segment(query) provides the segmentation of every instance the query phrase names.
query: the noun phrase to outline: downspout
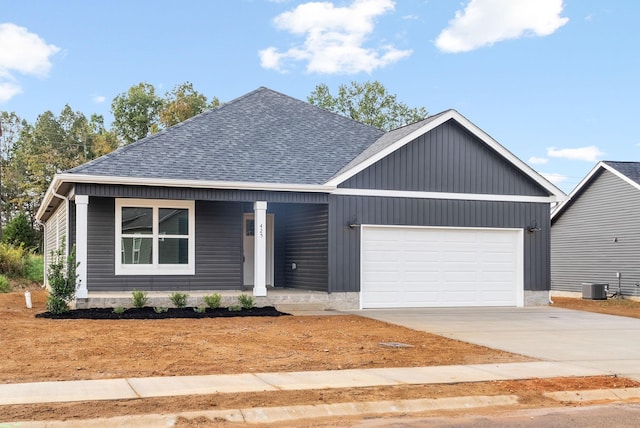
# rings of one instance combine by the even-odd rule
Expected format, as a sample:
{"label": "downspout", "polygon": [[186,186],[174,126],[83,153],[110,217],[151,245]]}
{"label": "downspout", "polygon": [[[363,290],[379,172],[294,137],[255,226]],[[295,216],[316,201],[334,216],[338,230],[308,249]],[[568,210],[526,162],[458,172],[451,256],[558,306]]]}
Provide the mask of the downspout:
{"label": "downspout", "polygon": [[[42,226],[43,232],[43,237],[45,242],[41,243],[43,244],[43,252],[45,252],[46,234],[46,224],[38,219],[35,219],[35,222],[41,226]],[[42,288],[46,288],[47,278],[47,267],[46,263],[43,263],[43,281]],[[46,254],[42,254],[44,255],[42,256],[46,258]]]}

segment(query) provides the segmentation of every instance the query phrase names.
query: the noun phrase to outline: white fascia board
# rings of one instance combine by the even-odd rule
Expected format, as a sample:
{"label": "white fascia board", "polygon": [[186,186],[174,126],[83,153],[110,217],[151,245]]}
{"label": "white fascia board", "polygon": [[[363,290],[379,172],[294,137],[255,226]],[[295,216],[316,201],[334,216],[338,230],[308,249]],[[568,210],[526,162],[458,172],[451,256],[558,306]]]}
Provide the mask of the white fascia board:
{"label": "white fascia board", "polygon": [[328,185],[337,186],[361,171],[372,165],[376,162],[409,143],[418,137],[434,129],[451,119],[455,120],[475,136],[497,152],[554,196],[556,201],[562,201],[567,197],[561,190],[500,144],[489,135],[455,110],[449,110],[427,124],[397,141],[385,149],[377,153],[373,156],[326,183]]}
{"label": "white fascia board", "polygon": [[366,189],[342,188],[338,188],[331,193],[335,195],[355,196],[384,197],[427,199],[466,200],[504,202],[518,202],[549,203],[558,202],[555,196],[537,196],[515,195],[491,194],[467,193],[434,192],[412,191],[406,191]]}
{"label": "white fascia board", "polygon": [[62,183],[77,183],[96,184],[153,186],[168,187],[202,188],[232,190],[269,191],[300,192],[323,193],[329,193],[336,188],[328,185],[289,184],[273,183],[241,182],[211,181],[197,180],[181,180],[161,178],[149,178],[127,177],[104,176],[62,173],[55,176],[45,195],[43,203],[37,213],[37,218],[40,219],[44,213],[54,194]]}
{"label": "white fascia board", "polygon": [[587,184],[591,182],[593,176],[602,169],[604,169],[610,172],[622,180],[626,182],[640,191],[640,185],[614,168],[608,165],[604,162],[600,161],[594,167],[578,184],[570,193],[567,198],[554,208],[551,214],[551,221],[562,212],[567,204],[571,202],[582,190]]}

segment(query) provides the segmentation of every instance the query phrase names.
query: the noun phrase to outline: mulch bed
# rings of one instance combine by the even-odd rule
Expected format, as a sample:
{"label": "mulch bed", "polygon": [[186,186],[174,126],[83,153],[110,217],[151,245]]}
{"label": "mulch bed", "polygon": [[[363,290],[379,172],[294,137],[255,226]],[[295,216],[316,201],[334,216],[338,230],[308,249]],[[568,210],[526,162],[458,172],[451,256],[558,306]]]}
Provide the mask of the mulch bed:
{"label": "mulch bed", "polygon": [[208,308],[203,312],[196,311],[197,308],[190,307],[182,308],[168,308],[163,312],[157,312],[153,307],[133,308],[129,308],[120,313],[115,312],[113,308],[99,308],[77,309],[61,314],[54,314],[50,312],[39,313],[35,316],[38,318],[61,319],[84,319],[101,320],[108,319],[112,320],[131,319],[157,319],[190,318],[198,319],[207,318],[230,317],[276,317],[290,314],[278,311],[274,306],[267,306],[265,307],[255,307],[250,309],[230,310],[227,308]]}

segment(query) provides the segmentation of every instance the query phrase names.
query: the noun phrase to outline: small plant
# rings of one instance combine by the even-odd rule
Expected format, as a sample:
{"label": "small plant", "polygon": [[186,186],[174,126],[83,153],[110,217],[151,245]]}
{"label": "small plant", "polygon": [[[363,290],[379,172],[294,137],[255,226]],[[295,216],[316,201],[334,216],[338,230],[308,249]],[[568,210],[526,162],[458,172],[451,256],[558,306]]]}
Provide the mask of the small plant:
{"label": "small plant", "polygon": [[75,251],[75,244],[71,250],[70,254],[65,258],[65,250],[63,245],[56,251],[51,253],[53,260],[49,266],[48,281],[49,279],[50,293],[46,302],[46,307],[48,311],[54,314],[62,314],[70,311],[69,303],[75,298],[77,276],[77,268],[79,264],[76,262]]}
{"label": "small plant", "polygon": [[124,307],[120,306],[113,308],[113,312],[116,314],[121,314],[125,312],[127,310]]}
{"label": "small plant", "polygon": [[153,307],[154,312],[158,314],[167,312],[168,311],[168,307]]}
{"label": "small plant", "polygon": [[194,312],[199,313],[206,313],[206,308],[208,307],[204,306],[193,307]]}
{"label": "small plant", "polygon": [[219,308],[221,303],[222,296],[218,293],[216,293],[212,295],[205,295],[203,299],[205,303],[209,308],[214,309]]}
{"label": "small plant", "polygon": [[0,275],[0,293],[7,293],[11,291],[11,287],[9,281],[4,275]]}
{"label": "small plant", "polygon": [[241,307],[245,309],[250,309],[254,307],[254,298],[244,293],[243,293],[239,295],[237,299]]}
{"label": "small plant", "polygon": [[228,307],[228,311],[237,312],[242,310],[242,306],[238,305],[232,305]]}
{"label": "small plant", "polygon": [[[30,254],[28,250],[25,249],[23,245],[16,246],[6,243],[0,243],[0,271],[10,277],[19,277],[24,276],[27,266],[28,259]],[[58,252],[52,252],[53,257],[57,256]],[[60,261],[64,267],[64,258]],[[63,251],[62,255],[64,255],[64,248]]]}
{"label": "small plant", "polygon": [[178,308],[182,308],[186,307],[187,303],[188,294],[185,293],[175,292],[170,295],[170,299],[177,309]]}
{"label": "small plant", "polygon": [[145,307],[148,302],[148,296],[146,292],[138,290],[133,290],[132,293],[132,302],[135,308],[141,308]]}

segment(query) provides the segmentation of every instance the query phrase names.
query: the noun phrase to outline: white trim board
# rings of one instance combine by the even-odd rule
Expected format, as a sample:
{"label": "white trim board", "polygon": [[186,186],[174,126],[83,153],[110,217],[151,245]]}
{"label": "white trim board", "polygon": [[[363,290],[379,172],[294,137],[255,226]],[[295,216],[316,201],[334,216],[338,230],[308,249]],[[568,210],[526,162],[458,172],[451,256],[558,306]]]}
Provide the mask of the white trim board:
{"label": "white trim board", "polygon": [[556,196],[535,196],[513,195],[464,193],[434,192],[385,190],[370,189],[338,188],[331,193],[336,195],[357,196],[380,197],[427,199],[462,200],[490,201],[507,202],[522,202],[545,203],[557,202]]}

